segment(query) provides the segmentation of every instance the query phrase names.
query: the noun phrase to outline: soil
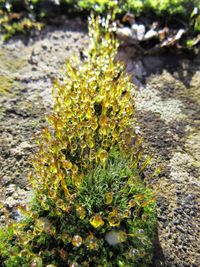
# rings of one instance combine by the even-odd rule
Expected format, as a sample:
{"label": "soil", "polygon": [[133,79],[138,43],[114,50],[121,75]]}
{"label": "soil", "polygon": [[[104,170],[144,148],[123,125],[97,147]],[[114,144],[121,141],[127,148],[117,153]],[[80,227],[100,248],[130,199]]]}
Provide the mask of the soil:
{"label": "soil", "polygon": [[[157,226],[155,240],[155,253],[153,266],[186,267],[200,267],[200,247],[199,243],[200,223],[199,205],[200,201],[200,149],[200,57],[192,58],[182,55],[166,53],[159,55],[138,55],[136,48],[128,46],[120,49],[118,58],[126,62],[126,71],[132,75],[132,81],[138,85],[136,100],[136,111],[141,131],[144,137],[144,145],[148,154],[152,154],[152,166],[160,167],[161,171],[159,175],[151,180],[147,177],[148,183],[157,190]],[[86,26],[79,18],[67,20],[64,25],[58,27],[50,26],[41,32],[38,36],[30,38],[15,38],[4,44],[0,44],[0,140],[0,198],[10,210],[13,217],[18,218],[13,207],[18,203],[26,203],[32,195],[27,179],[27,174],[30,170],[30,159],[35,150],[34,133],[39,134],[45,123],[45,113],[51,112],[53,104],[51,93],[53,79],[59,76],[67,59],[73,60],[73,55],[80,57],[81,53],[88,45]]]}

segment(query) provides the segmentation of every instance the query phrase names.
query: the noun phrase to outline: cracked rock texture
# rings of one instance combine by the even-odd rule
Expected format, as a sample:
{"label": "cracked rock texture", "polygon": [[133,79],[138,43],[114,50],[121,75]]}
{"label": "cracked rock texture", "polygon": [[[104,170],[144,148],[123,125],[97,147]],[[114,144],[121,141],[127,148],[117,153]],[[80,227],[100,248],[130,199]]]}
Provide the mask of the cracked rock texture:
{"label": "cracked rock texture", "polygon": [[[175,267],[200,267],[200,216],[199,212],[200,194],[200,73],[200,58],[196,56],[193,60],[176,55],[145,56],[141,57],[134,46],[128,46],[120,50],[118,58],[126,62],[126,71],[132,75],[132,81],[139,87],[136,99],[136,111],[141,130],[144,136],[144,144],[148,153],[153,155],[152,165],[162,168],[159,176],[148,182],[158,190],[157,205],[157,214],[158,220],[155,241],[155,252],[154,267],[164,266]],[[74,54],[79,56],[81,51],[88,47],[88,40],[84,22],[77,18],[71,20],[67,20],[62,27],[48,27],[36,37],[28,39],[17,38],[0,45],[0,190],[0,198],[11,212],[12,216],[17,217],[14,208],[18,203],[25,203],[33,196],[26,177],[30,167],[30,158],[35,149],[34,134],[39,132],[45,123],[44,115],[52,110],[52,102],[51,91],[53,78],[58,77],[67,59],[72,59]]]}

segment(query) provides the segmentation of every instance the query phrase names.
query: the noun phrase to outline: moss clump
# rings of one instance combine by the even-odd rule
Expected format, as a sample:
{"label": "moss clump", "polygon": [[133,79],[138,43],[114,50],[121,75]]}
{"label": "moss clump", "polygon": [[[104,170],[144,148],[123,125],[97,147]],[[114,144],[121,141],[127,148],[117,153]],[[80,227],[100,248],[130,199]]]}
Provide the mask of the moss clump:
{"label": "moss clump", "polygon": [[12,88],[13,81],[9,76],[5,75],[0,75],[0,92],[1,94],[5,94],[9,92],[11,92]]}
{"label": "moss clump", "polygon": [[23,54],[21,54],[18,56],[13,55],[10,51],[8,51],[5,49],[1,48],[0,51],[0,62],[1,68],[7,72],[11,72],[11,75],[14,72],[18,72],[22,69],[26,67],[27,63],[25,59],[23,58]]}
{"label": "moss clump", "polygon": [[[154,199],[150,190],[146,189],[142,183],[136,178],[139,174],[130,167],[130,162],[114,151],[109,153],[106,169],[101,166],[96,167],[92,176],[89,174],[85,177],[82,185],[74,196],[70,206],[66,205],[70,211],[63,212],[62,202],[58,203],[56,207],[49,202],[36,203],[34,209],[37,213],[33,212],[30,219],[13,229],[13,235],[17,234],[18,237],[17,246],[4,248],[10,255],[5,262],[5,266],[16,266],[21,263],[28,267],[33,262],[40,261],[44,265],[35,265],[38,266],[48,266],[48,264],[61,267],[64,266],[147,266],[151,260],[152,251],[151,244],[154,226]],[[47,205],[51,205],[52,211],[50,212]],[[3,240],[2,244],[5,244],[7,237]],[[13,238],[11,235],[11,240],[15,243]],[[12,253],[15,248],[16,252]],[[14,261],[16,265],[12,265]]]}
{"label": "moss clump", "polygon": [[[43,130],[41,139],[37,139],[38,151],[33,162],[34,170],[30,177],[30,181],[35,191],[35,200],[32,207],[19,209],[26,215],[26,219],[17,224],[11,224],[8,228],[8,236],[0,235],[0,241],[4,244],[0,248],[0,253],[4,266],[50,266],[146,266],[150,263],[152,254],[151,249],[155,217],[154,213],[155,201],[153,193],[147,189],[141,179],[142,167],[140,162],[141,154],[141,139],[135,134],[134,103],[133,87],[123,69],[122,65],[114,60],[116,55],[117,43],[110,29],[108,20],[95,19],[91,17],[89,31],[92,47],[85,62],[80,67],[80,62],[75,66],[67,62],[66,72],[62,83],[57,81],[54,89],[55,105],[53,114],[47,118],[51,126]],[[104,28],[99,27],[102,22]]]}
{"label": "moss clump", "polygon": [[159,16],[172,15],[178,14],[186,18],[188,14],[189,15],[190,15],[195,6],[200,8],[199,1],[193,0],[162,0],[164,1],[156,0],[138,0],[134,1],[130,0],[127,0],[127,4],[129,8],[138,14],[138,13],[152,11]]}
{"label": "moss clump", "polygon": [[9,51],[6,50],[1,48],[0,51],[0,63],[2,70],[2,74],[0,74],[0,94],[13,93],[12,90],[15,87],[13,86],[18,86],[18,82],[12,77],[13,73],[19,72],[19,71],[25,67],[26,67],[26,62],[23,58],[12,55]]}

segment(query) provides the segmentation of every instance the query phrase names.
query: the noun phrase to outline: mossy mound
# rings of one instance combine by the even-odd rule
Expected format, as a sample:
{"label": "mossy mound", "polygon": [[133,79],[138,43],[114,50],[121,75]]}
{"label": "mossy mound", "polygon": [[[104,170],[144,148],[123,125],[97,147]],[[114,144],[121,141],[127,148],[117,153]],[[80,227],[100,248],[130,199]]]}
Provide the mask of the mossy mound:
{"label": "mossy mound", "polygon": [[0,94],[5,94],[9,92],[11,92],[12,86],[13,81],[12,80],[9,76],[5,75],[0,75]]}
{"label": "mossy mound", "polygon": [[[155,201],[152,193],[138,178],[137,169],[133,170],[130,166],[130,162],[117,153],[112,151],[108,157],[106,169],[101,166],[96,167],[92,176],[89,174],[85,177],[84,182],[77,193],[71,199],[71,203],[67,207],[67,211],[63,213],[62,203],[60,200],[60,206],[52,204],[48,201],[45,205],[50,205],[51,209],[44,208],[44,196],[41,204],[37,200],[31,212],[27,212],[30,218],[13,228],[10,233],[10,243],[14,245],[9,247],[4,247],[8,240],[8,236],[1,236],[2,245],[0,250],[6,250],[9,258],[4,262],[5,266],[60,266],[149,266],[152,256],[152,240],[153,236],[155,219],[154,215]],[[36,197],[41,200],[41,195]]]}
{"label": "mossy mound", "polygon": [[[3,266],[12,267],[21,265],[25,267],[58,266],[148,266],[152,257],[152,242],[155,218],[154,210],[155,206],[154,194],[145,185],[141,178],[142,173],[148,161],[142,163],[141,139],[135,131],[136,122],[134,116],[134,89],[129,77],[124,71],[122,65],[115,61],[117,44],[109,24],[109,20],[92,17],[89,23],[89,34],[91,41],[91,49],[84,63],[79,62],[75,65],[68,63],[62,82],[56,81],[54,93],[55,103],[53,114],[48,117],[50,126],[43,130],[41,138],[37,138],[38,151],[33,160],[34,171],[29,176],[35,195],[34,203],[28,207],[19,207],[20,211],[25,214],[26,219],[18,223],[11,223],[1,231],[0,238],[1,243],[0,250]],[[2,233],[7,228],[7,234]]]}
{"label": "mossy mound", "polygon": [[11,55],[11,53],[5,49],[1,48],[0,51],[0,63],[1,67],[0,80],[0,94],[13,93],[13,90],[14,86],[18,85],[18,83],[13,77],[13,73],[17,73],[18,72],[22,69],[26,67],[26,61],[23,59],[22,58]]}

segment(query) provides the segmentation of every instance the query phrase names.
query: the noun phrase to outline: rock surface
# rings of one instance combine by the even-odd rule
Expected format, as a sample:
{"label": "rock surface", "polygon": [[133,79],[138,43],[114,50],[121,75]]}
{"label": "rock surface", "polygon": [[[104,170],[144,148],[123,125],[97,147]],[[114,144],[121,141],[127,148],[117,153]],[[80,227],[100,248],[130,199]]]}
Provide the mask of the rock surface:
{"label": "rock surface", "polygon": [[200,65],[198,61],[188,61],[183,59],[177,62],[176,70],[171,66],[167,68],[163,59],[163,65],[159,67],[159,72],[149,73],[144,86],[140,88],[137,96],[136,105],[141,128],[144,134],[144,141],[149,154],[150,150],[153,155],[153,161],[161,168],[161,172],[158,178],[148,182],[156,188],[158,187],[157,212],[158,223],[157,227],[158,235],[157,245],[160,251],[156,251],[156,259],[155,266],[184,267],[196,267],[200,266],[200,241],[199,237],[200,231],[200,160],[199,156],[200,138],[200,107],[199,103],[200,91]]}
{"label": "rock surface", "polygon": [[64,66],[67,59],[72,59],[74,55],[80,56],[80,52],[88,45],[88,38],[86,34],[86,24],[78,18],[71,20],[66,20],[65,24],[60,28],[52,26],[47,27],[39,36],[29,39],[21,38],[11,39],[8,43],[0,45],[0,63],[1,73],[6,73],[7,77],[11,80],[9,90],[5,93],[0,87],[0,198],[11,212],[13,217],[16,215],[14,208],[18,203],[25,203],[31,198],[31,190],[26,178],[31,166],[29,162],[35,150],[34,134],[39,134],[45,123],[45,113],[51,113],[53,102],[51,94],[52,88],[52,82],[54,78],[58,78]]}
{"label": "rock surface", "polygon": [[[141,57],[136,48],[128,46],[119,52],[118,58],[126,62],[126,71],[132,75],[132,79],[139,87],[136,100],[137,114],[141,129],[144,135],[144,143],[147,149],[148,153],[152,153],[153,157],[152,163],[161,168],[160,176],[148,182],[158,189],[157,212],[158,221],[156,249],[154,267],[164,266],[175,267],[200,267],[199,235],[200,231],[199,211],[200,195],[199,185],[200,169],[200,154],[199,150],[200,136],[200,59],[198,58],[194,61],[182,58],[174,60],[174,56],[149,56]],[[7,95],[1,92],[0,105],[0,197],[15,218],[14,206],[19,203],[26,203],[31,197],[31,192],[26,177],[30,167],[29,160],[35,149],[34,140],[34,133],[39,133],[45,123],[44,114],[50,112],[52,108],[52,100],[51,96],[52,78],[59,77],[60,70],[64,65],[67,58],[72,59],[73,54],[79,55],[80,50],[86,49],[88,40],[85,29],[80,19],[66,20],[65,26],[59,27],[47,27],[38,37],[27,40],[14,39],[0,46],[0,64],[1,68],[0,75],[4,75],[9,82]]]}

